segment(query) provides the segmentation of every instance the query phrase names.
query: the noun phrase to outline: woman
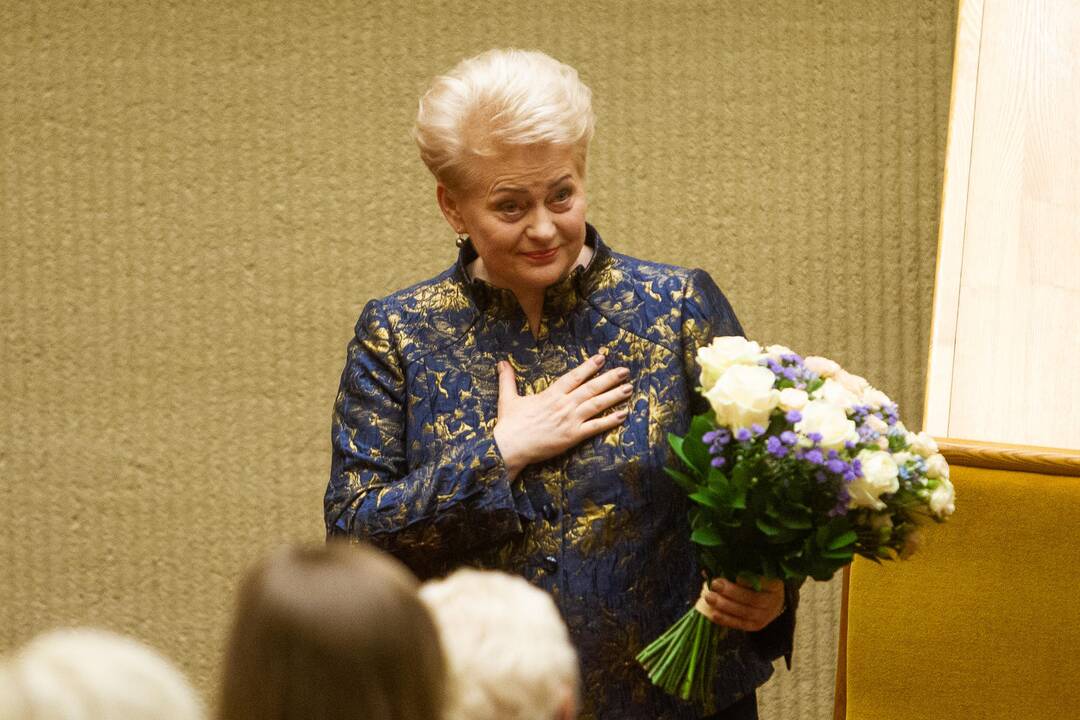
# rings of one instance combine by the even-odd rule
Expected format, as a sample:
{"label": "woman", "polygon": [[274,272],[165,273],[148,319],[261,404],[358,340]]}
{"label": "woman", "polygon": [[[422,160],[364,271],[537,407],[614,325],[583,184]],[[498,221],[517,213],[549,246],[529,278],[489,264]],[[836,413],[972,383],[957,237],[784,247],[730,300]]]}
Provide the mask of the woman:
{"label": "woman", "polygon": [[218,718],[222,720],[438,720],[443,716],[446,669],[434,622],[418,595],[418,582],[400,563],[369,547],[333,543],[320,547],[285,548],[270,555],[249,572],[242,585],[226,657]]}
{"label": "woman", "polygon": [[[698,718],[700,712],[652,688],[633,656],[689,608],[700,581],[687,527],[687,501],[664,474],[667,432],[684,433],[693,411],[697,348],[717,335],[743,334],[727,301],[705,272],[639,260],[611,251],[586,219],[586,154],[593,127],[590,93],[572,69],[541,53],[497,50],[464,61],[435,83],[421,100],[415,132],[422,158],[436,178],[438,205],[458,238],[459,260],[439,276],[367,304],[355,328],[334,411],[332,471],[324,507],[328,533],[365,539],[393,552],[423,577],[443,574],[462,564],[513,571],[554,594],[582,660],[584,718]],[[759,593],[726,583],[704,593],[718,621],[730,626],[717,687],[720,707],[732,706],[727,717],[756,717],[754,690],[772,674],[770,659],[790,653],[797,593],[775,582]]]}
{"label": "woman", "polygon": [[202,703],[184,675],[170,662],[153,649],[131,638],[100,629],[74,628],[53,630],[37,637],[7,658],[0,658],[0,717],[4,720],[113,720],[120,717],[129,720],[202,720],[204,713]]}
{"label": "woman", "polygon": [[419,594],[434,617],[448,665],[451,689],[445,720],[574,720],[580,700],[580,665],[561,616],[551,596],[520,577],[496,571],[482,571],[464,567],[445,578],[424,583]]}

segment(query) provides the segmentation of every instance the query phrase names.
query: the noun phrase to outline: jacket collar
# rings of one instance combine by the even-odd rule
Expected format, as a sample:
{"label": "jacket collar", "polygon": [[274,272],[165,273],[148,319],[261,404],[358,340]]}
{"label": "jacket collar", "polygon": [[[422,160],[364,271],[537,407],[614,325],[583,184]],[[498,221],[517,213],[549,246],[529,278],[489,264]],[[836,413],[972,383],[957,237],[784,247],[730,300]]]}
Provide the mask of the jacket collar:
{"label": "jacket collar", "polygon": [[[580,300],[587,297],[601,285],[611,266],[611,253],[594,227],[587,223],[585,243],[592,248],[593,254],[586,266],[575,266],[568,275],[545,289],[544,313],[566,313],[576,306]],[[511,290],[494,286],[480,278],[470,278],[466,267],[479,256],[470,240],[460,249],[453,275],[480,311],[492,311],[498,314],[509,313],[521,307]]]}

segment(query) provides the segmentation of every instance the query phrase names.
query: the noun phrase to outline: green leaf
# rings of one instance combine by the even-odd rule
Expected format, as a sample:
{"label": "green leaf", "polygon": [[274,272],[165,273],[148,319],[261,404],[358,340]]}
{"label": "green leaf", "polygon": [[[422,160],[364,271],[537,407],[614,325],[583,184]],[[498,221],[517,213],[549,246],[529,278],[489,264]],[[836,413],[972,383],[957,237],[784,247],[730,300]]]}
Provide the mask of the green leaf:
{"label": "green leaf", "polygon": [[668,433],[668,442],[677,456],[694,475],[700,477],[702,472],[695,466],[690,457],[686,454],[685,447],[685,439],[672,433]]}
{"label": "green leaf", "polygon": [[853,559],[853,550],[825,550],[821,552],[821,557],[829,559],[838,560],[849,562]]}
{"label": "green leaf", "polygon": [[784,580],[790,580],[799,579],[804,577],[804,575],[795,570],[788,564],[782,561],[778,561],[782,570]]}
{"label": "green leaf", "polygon": [[782,531],[781,529],[768,524],[761,519],[757,519],[755,522],[756,527],[764,534],[772,537],[780,535]]}
{"label": "green leaf", "polygon": [[707,488],[703,488],[689,495],[690,500],[706,507],[719,511],[723,511],[728,509],[723,502],[722,498]]}
{"label": "green leaf", "polygon": [[715,528],[707,526],[702,526],[694,530],[691,535],[691,542],[708,547],[718,546],[723,544],[723,538]]}
{"label": "green leaf", "polygon": [[669,467],[664,467],[664,472],[675,480],[675,481],[685,492],[690,493],[696,492],[699,487],[698,483],[684,473]]}
{"label": "green leaf", "polygon": [[706,480],[706,483],[711,490],[721,495],[726,495],[730,489],[730,483],[723,471],[710,465]]}
{"label": "green leaf", "polygon": [[857,534],[852,530],[850,530],[834,538],[825,546],[827,550],[837,550],[851,545],[857,541]]}
{"label": "green leaf", "polygon": [[692,418],[689,432],[685,438],[682,447],[683,452],[700,474],[706,475],[711,464],[711,456],[706,445],[701,439],[703,435],[713,429],[711,424],[703,416],[699,415]]}

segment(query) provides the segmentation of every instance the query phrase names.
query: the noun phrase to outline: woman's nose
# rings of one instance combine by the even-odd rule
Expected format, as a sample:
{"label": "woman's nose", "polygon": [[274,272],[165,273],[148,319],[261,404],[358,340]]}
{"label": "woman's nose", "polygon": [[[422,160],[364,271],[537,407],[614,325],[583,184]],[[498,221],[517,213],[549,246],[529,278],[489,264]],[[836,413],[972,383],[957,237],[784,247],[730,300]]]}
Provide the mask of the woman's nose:
{"label": "woman's nose", "polygon": [[549,241],[556,236],[556,227],[551,214],[545,207],[539,206],[534,212],[530,222],[526,229],[526,234],[529,238],[544,242]]}

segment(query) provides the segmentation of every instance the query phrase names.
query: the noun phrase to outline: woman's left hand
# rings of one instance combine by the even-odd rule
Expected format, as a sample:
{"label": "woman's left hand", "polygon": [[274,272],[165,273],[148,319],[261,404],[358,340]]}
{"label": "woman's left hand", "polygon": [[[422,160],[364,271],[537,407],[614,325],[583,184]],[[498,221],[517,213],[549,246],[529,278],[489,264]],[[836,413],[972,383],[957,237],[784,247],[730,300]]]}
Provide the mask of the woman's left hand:
{"label": "woman's left hand", "polygon": [[769,580],[762,583],[760,591],[755,591],[750,583],[742,579],[735,583],[719,578],[713,580],[711,586],[703,585],[698,609],[716,624],[744,631],[759,631],[779,617],[785,609],[784,583],[779,580]]}

